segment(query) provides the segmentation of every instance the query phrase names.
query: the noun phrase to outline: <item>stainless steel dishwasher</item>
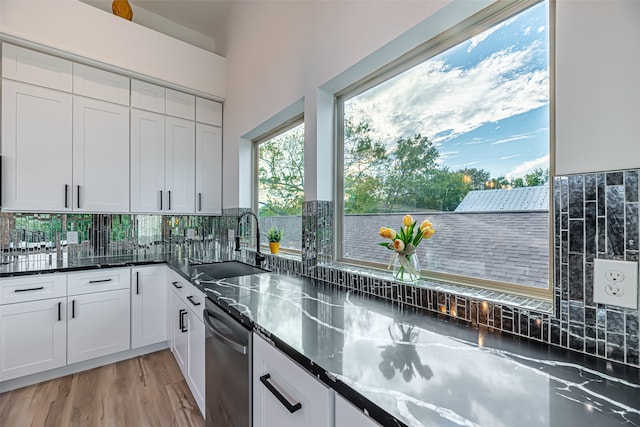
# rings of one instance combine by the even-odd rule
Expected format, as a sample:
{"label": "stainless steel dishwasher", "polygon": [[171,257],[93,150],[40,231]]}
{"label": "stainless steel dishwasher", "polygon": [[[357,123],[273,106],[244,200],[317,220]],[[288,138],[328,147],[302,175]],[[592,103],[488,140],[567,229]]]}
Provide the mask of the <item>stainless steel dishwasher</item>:
{"label": "stainless steel dishwasher", "polygon": [[205,304],[204,319],[206,327],[205,359],[206,385],[206,407],[205,418],[207,427],[251,427],[252,423],[251,377],[252,363],[252,333],[208,299],[207,299]]}

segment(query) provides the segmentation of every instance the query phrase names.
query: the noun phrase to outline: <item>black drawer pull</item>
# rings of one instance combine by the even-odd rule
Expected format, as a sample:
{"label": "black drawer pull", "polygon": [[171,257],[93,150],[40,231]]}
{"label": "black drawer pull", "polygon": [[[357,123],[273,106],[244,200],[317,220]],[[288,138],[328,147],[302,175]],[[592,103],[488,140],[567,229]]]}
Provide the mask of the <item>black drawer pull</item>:
{"label": "black drawer pull", "polygon": [[190,302],[195,306],[201,305],[201,303],[200,302],[196,302],[193,300],[193,296],[187,296],[187,298],[189,301]]}
{"label": "black drawer pull", "polygon": [[290,413],[294,413],[302,408],[300,401],[292,405],[286,398],[286,397],[281,394],[268,380],[270,379],[270,374],[266,374],[262,376],[261,375],[260,380],[263,384],[286,408]]}
{"label": "black drawer pull", "polygon": [[79,210],[80,208],[80,185],[78,185],[77,188],[77,206]]}
{"label": "black drawer pull", "polygon": [[89,281],[89,284],[93,284],[100,283],[109,282],[113,280],[110,277],[109,279],[93,280]]}
{"label": "black drawer pull", "polygon": [[68,191],[69,185],[67,184],[65,184],[64,206],[66,208],[68,208]]}
{"label": "black drawer pull", "polygon": [[61,315],[61,307],[62,303],[60,302],[58,302],[58,321],[61,321],[62,320]]}
{"label": "black drawer pull", "polygon": [[168,194],[168,206],[167,210],[171,210],[171,192],[169,189]]}
{"label": "black drawer pull", "polygon": [[139,272],[136,272],[136,294],[138,295],[140,293],[139,290]]}
{"label": "black drawer pull", "polygon": [[187,310],[183,309],[180,309],[179,312],[179,326],[182,333],[183,331],[183,333],[188,331],[186,327],[184,319],[184,315],[187,314]]}
{"label": "black drawer pull", "polygon": [[172,282],[171,282],[174,287],[178,289],[180,289],[183,287],[177,283],[180,283],[176,281]]}
{"label": "black drawer pull", "polygon": [[161,190],[159,191],[160,197],[160,209],[162,212],[163,208],[163,191]]}
{"label": "black drawer pull", "polygon": [[75,318],[75,300],[72,300],[72,318]]}
{"label": "black drawer pull", "polygon": [[26,292],[42,290],[45,288],[42,286],[34,288],[16,289],[14,291],[15,293]]}

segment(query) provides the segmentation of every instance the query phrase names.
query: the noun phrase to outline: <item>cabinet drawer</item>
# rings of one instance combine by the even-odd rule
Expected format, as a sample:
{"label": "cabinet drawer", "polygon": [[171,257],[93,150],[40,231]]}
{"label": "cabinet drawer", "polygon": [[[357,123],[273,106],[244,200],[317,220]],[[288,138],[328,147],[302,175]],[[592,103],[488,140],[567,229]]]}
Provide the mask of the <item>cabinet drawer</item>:
{"label": "cabinet drawer", "polygon": [[196,97],[196,121],[216,126],[222,126],[222,105],[221,103],[202,98]]}
{"label": "cabinet drawer", "polygon": [[169,115],[190,120],[195,120],[195,96],[170,89],[166,89],[166,114]]}
{"label": "cabinet drawer", "polygon": [[16,46],[9,44],[3,43],[2,48],[2,77],[25,82],[59,90],[68,92],[72,92],[72,62],[46,54]]}
{"label": "cabinet drawer", "polygon": [[189,281],[185,279],[175,271],[171,270],[168,275],[169,281],[169,289],[172,289],[182,300],[186,301],[186,296],[188,295],[189,287],[192,286]]}
{"label": "cabinet drawer", "polygon": [[160,86],[136,80],[131,80],[131,106],[137,108],[145,110],[164,114],[165,110],[165,88]]}
{"label": "cabinet drawer", "polygon": [[75,295],[98,292],[120,289],[126,289],[130,288],[130,268],[122,269],[107,269],[96,271],[73,273],[68,274],[68,296]]}
{"label": "cabinet drawer", "polygon": [[48,274],[17,278],[3,279],[0,288],[0,305],[21,302],[32,301],[66,296],[67,290],[67,278],[65,274]]}
{"label": "cabinet drawer", "polygon": [[120,75],[80,64],[73,63],[73,92],[76,94],[124,105],[129,105],[130,93],[130,79]]}
{"label": "cabinet drawer", "polygon": [[206,298],[205,294],[198,290],[193,284],[189,284],[187,289],[187,293],[185,297],[186,304],[200,322],[203,322],[203,313],[205,298]]}

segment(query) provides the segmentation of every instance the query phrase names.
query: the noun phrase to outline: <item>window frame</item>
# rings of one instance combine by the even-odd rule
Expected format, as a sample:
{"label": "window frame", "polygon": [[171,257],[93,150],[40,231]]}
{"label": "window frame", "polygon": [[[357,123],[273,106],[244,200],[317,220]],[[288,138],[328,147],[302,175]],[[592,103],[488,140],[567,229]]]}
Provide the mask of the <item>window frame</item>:
{"label": "window frame", "polygon": [[[279,125],[251,140],[251,152],[252,181],[251,192],[252,208],[259,219],[259,179],[258,175],[259,161],[259,146],[280,135],[300,125],[305,123],[303,112],[285,121]],[[280,252],[285,253],[298,255],[302,255],[302,250],[280,246]],[[269,249],[268,240],[266,244],[262,243],[260,248],[265,249]],[[252,233],[255,233],[254,225],[252,227]],[[302,223],[299,225],[302,227]]]}
{"label": "window frame", "polygon": [[[336,93],[334,97],[334,125],[335,133],[334,156],[335,181],[334,188],[335,199],[334,208],[335,226],[334,254],[337,262],[363,267],[387,270],[385,265],[375,262],[345,258],[343,254],[344,215],[344,102],[414,67],[520,13],[545,1],[545,0],[515,0],[513,1],[498,1],[409,51],[403,54],[393,61]],[[542,288],[484,279],[480,279],[435,271],[421,270],[421,279],[431,279],[486,290],[498,291],[528,297],[532,297],[552,301],[553,297],[554,268],[553,213],[553,184],[555,173],[555,65],[556,25],[555,6],[556,0],[546,0],[548,2],[549,50],[549,169],[548,246],[549,260],[548,287]]]}

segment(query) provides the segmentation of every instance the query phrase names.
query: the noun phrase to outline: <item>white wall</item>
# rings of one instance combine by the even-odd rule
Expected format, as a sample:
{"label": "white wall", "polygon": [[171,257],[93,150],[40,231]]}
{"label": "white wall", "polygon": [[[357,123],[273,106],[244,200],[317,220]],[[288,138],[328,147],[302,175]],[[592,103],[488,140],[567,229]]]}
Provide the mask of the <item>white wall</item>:
{"label": "white wall", "polygon": [[226,66],[224,58],[110,14],[76,0],[0,0],[0,33],[56,49],[146,76],[172,83],[178,86],[220,98],[226,97]]}
{"label": "white wall", "polygon": [[557,4],[556,67],[556,174],[564,174],[640,167],[640,46],[640,0],[591,1],[577,1],[559,0]]}

